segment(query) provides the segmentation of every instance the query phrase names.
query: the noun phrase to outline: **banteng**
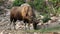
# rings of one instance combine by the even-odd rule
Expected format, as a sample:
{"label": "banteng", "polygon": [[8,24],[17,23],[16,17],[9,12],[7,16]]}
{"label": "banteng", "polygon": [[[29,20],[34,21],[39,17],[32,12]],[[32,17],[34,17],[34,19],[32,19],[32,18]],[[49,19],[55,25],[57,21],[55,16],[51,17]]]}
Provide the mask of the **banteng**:
{"label": "banteng", "polygon": [[11,9],[10,16],[10,22],[11,20],[10,26],[13,21],[14,27],[15,29],[15,22],[18,20],[22,21],[22,19],[25,24],[25,27],[27,22],[29,27],[31,22],[32,24],[33,22],[33,25],[34,29],[38,29],[36,28],[39,21],[34,18],[36,17],[34,12],[32,8],[29,4],[25,3],[26,4],[23,4],[19,7],[14,7]]}

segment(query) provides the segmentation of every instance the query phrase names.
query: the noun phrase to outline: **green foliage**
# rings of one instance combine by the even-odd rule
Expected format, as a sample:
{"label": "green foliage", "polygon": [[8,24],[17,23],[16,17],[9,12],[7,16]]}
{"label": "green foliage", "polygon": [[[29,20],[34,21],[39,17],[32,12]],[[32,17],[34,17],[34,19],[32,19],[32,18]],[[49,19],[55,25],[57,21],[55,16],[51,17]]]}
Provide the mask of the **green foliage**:
{"label": "green foliage", "polygon": [[32,6],[37,10],[40,11],[41,8],[42,10],[44,1],[42,0],[33,0],[35,1],[28,3]]}
{"label": "green foliage", "polygon": [[[59,7],[60,3],[59,5],[60,1],[60,0],[49,0],[48,3],[50,6],[48,6],[44,0],[34,0],[34,2],[32,3],[35,9],[39,11],[40,12],[44,13],[48,13],[48,14],[52,13],[56,15],[58,15],[60,12],[59,11]],[[49,9],[49,7],[50,7],[50,8]]]}
{"label": "green foliage", "polygon": [[24,0],[16,0],[13,2],[13,6],[19,6],[24,3],[25,3]]}
{"label": "green foliage", "polygon": [[55,11],[50,11],[52,12],[57,16],[60,12],[59,10],[60,6],[59,8],[60,4],[60,0],[49,0],[53,7]]}
{"label": "green foliage", "polygon": [[43,23],[45,23],[49,21],[50,20],[52,20],[50,18],[46,17],[43,19],[42,18]]}
{"label": "green foliage", "polygon": [[50,16],[47,15],[49,14],[45,14],[43,20],[42,18],[43,23],[45,23],[49,21],[50,20],[51,20]]}
{"label": "green foliage", "polygon": [[[35,0],[31,2],[28,2],[33,8],[40,12],[41,15],[43,12],[44,16],[45,14],[50,14],[51,13],[55,14],[55,15],[60,13],[59,9],[60,11],[59,2],[60,4],[60,0],[49,0],[48,3],[50,6],[47,5],[45,1],[46,0]],[[19,6],[24,3],[25,3],[24,0],[16,0],[13,2],[13,6]],[[54,8],[51,7],[52,5],[53,7]],[[42,13],[41,14],[41,12],[42,12]],[[48,15],[48,16],[49,16],[50,15]]]}
{"label": "green foliage", "polygon": [[45,28],[37,30],[26,30],[26,32],[42,32],[42,34],[48,32],[59,32],[60,30],[60,26],[58,24],[57,26],[50,28]]}

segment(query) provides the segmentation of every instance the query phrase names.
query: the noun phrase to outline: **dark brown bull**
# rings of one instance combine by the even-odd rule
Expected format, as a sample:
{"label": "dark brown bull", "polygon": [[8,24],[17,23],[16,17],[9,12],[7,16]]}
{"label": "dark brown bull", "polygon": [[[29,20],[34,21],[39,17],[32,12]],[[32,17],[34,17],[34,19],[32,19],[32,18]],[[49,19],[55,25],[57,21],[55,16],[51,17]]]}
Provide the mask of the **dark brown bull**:
{"label": "dark brown bull", "polygon": [[10,16],[10,22],[11,20],[10,26],[13,21],[14,27],[15,29],[15,22],[18,20],[22,21],[23,20],[25,24],[25,27],[27,22],[29,27],[31,22],[32,24],[33,22],[33,26],[35,30],[37,26],[38,21],[37,23],[37,19],[36,21],[35,16],[36,18],[35,14],[32,9],[31,6],[30,7],[27,3],[26,5],[25,4],[21,5],[21,7],[14,7],[11,9]]}

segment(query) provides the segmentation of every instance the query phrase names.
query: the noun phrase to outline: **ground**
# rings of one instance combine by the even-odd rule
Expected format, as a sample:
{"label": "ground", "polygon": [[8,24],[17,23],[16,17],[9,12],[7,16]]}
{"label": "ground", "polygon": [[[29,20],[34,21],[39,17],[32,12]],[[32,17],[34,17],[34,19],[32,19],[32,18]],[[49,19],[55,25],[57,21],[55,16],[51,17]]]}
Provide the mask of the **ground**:
{"label": "ground", "polygon": [[[60,32],[60,21],[59,20],[60,20],[60,18],[59,17],[55,17],[55,18],[58,18],[58,20],[56,20],[55,22],[54,21],[48,24],[48,25],[45,24],[44,26],[42,26],[43,28],[38,30],[33,30],[32,28],[31,30],[24,30],[24,26],[23,26],[23,28],[21,27],[22,26],[22,24],[24,25],[23,23],[20,23],[20,21],[18,21],[16,22],[16,25],[18,25],[16,28],[17,28],[17,30],[13,30],[13,25],[12,25],[12,30],[9,30],[10,26],[9,23],[10,23],[10,19],[9,19],[9,13],[4,14],[0,15],[0,34],[42,34],[43,33],[43,34],[52,34],[52,32],[56,32],[57,33],[57,32],[60,34],[59,32]],[[41,25],[37,26],[41,28]],[[48,22],[47,23],[48,23]],[[21,28],[21,29],[20,28]]]}

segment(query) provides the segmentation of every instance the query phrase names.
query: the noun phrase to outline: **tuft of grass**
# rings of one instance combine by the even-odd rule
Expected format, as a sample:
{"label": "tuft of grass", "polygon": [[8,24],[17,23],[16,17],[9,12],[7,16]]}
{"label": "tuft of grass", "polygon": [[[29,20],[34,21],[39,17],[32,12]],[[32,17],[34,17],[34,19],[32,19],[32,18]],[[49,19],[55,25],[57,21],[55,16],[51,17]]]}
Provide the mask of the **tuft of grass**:
{"label": "tuft of grass", "polygon": [[48,32],[56,32],[60,31],[60,26],[58,26],[51,28],[47,28],[36,30],[26,30],[26,32],[43,32],[41,33]]}

